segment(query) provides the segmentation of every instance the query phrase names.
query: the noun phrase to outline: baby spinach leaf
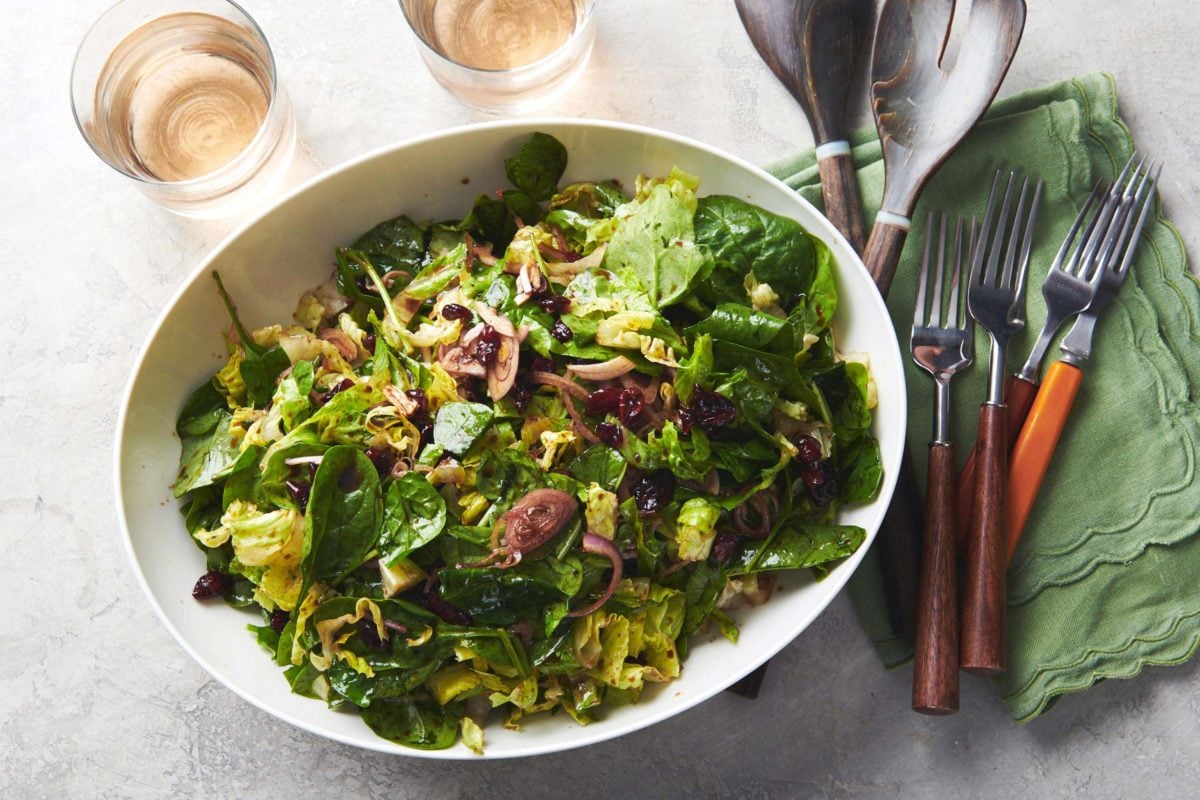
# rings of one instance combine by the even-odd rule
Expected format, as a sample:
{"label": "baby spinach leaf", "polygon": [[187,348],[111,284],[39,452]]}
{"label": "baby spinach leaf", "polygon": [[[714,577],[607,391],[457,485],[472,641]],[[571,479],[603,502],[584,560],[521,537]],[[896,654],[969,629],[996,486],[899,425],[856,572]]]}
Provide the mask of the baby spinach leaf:
{"label": "baby spinach leaf", "polygon": [[447,518],[445,501],[435,488],[422,474],[410,471],[390,484],[384,502],[383,522],[379,545],[384,563],[392,566],[400,559],[433,540],[445,529]]}
{"label": "baby spinach leaf", "polygon": [[316,581],[333,582],[361,564],[377,541],[379,525],[382,514],[378,473],[370,460],[354,446],[338,445],[326,451],[314,477],[305,518],[305,534],[302,552],[301,566],[306,586]]}
{"label": "baby spinach leaf", "polygon": [[450,748],[457,741],[459,713],[448,707],[441,707],[433,699],[406,697],[383,697],[375,700],[361,712],[364,721],[377,735],[400,744],[420,749],[433,750]]}
{"label": "baby spinach leaf", "polygon": [[197,488],[208,486],[225,477],[238,458],[239,452],[236,442],[230,433],[231,414],[224,412],[217,416],[217,422],[209,433],[183,437],[179,472],[174,485],[174,496],[178,498]]}
{"label": "baby spinach leaf", "polygon": [[838,295],[832,267],[832,256],[828,248],[821,242],[816,242],[816,251],[815,270],[811,284],[805,293],[801,306],[803,310],[805,326],[808,332],[815,334],[827,329],[836,312],[838,301]]}
{"label": "baby spinach leaf", "polygon": [[690,211],[672,192],[666,184],[659,184],[652,189],[645,200],[637,205],[628,218],[623,220],[610,241],[604,257],[604,267],[622,276],[631,276],[649,297],[653,305],[660,309],[680,300],[713,269],[713,259],[707,247],[697,245]]}
{"label": "baby spinach leaf", "polygon": [[221,417],[228,413],[226,400],[217,390],[210,380],[197,388],[189,397],[179,415],[176,425],[176,432],[182,438],[189,436],[198,436],[210,433],[219,422]]}
{"label": "baby spinach leaf", "polygon": [[621,453],[603,444],[594,444],[566,466],[568,473],[582,484],[587,485],[594,483],[609,491],[615,491],[625,474],[627,463]]}
{"label": "baby spinach leaf", "polygon": [[838,457],[841,464],[840,493],[842,501],[848,503],[866,502],[872,499],[878,491],[882,481],[883,472],[879,445],[876,438],[865,432],[849,454],[839,445]]}
{"label": "baby spinach leaf", "polygon": [[456,455],[463,455],[487,428],[493,417],[493,410],[485,404],[466,402],[451,402],[441,406],[435,421],[433,435],[435,442]]}
{"label": "baby spinach leaf", "polygon": [[465,568],[441,569],[438,590],[442,599],[467,613],[478,623],[489,625],[506,625],[522,620],[538,619],[544,606],[566,599],[555,583],[510,569]]}
{"label": "baby spinach leaf", "polygon": [[687,335],[710,334],[714,340],[730,342],[752,348],[769,351],[771,344],[785,327],[785,321],[779,318],[737,303],[723,303],[717,305],[706,319],[684,330]]}
{"label": "baby spinach leaf", "polygon": [[393,219],[381,222],[355,241],[352,247],[366,254],[381,273],[393,270],[407,271],[411,275],[416,273],[425,259],[427,240],[427,233],[406,216],[400,216]]}
{"label": "baby spinach leaf", "polygon": [[238,334],[245,357],[239,366],[240,373],[247,390],[247,400],[250,406],[260,408],[268,404],[274,394],[276,381],[281,373],[290,365],[290,359],[279,345],[268,349],[256,343],[244,327],[238,315],[236,307],[226,290],[218,273],[214,271],[212,275],[218,287],[218,292]]}
{"label": "baby spinach leaf", "polygon": [[[741,283],[750,271],[760,283],[768,283],[783,301],[809,290],[816,264],[818,242],[797,222],[731,196],[714,195],[700,198],[695,217],[695,241],[710,248],[716,263],[714,275],[721,274],[727,281],[709,299],[712,303],[746,296]],[[731,289],[728,277],[734,277],[740,291],[732,298],[725,294]]]}
{"label": "baby spinach leaf", "polygon": [[525,192],[535,201],[548,200],[555,192],[557,184],[565,170],[568,158],[566,149],[555,137],[536,131],[514,156],[506,159],[504,163],[506,175],[514,187]]}
{"label": "baby spinach leaf", "polygon": [[743,544],[731,561],[731,574],[743,574],[780,569],[793,569],[819,566],[844,558],[854,553],[865,539],[865,531],[857,526],[809,523],[798,519],[786,521],[773,538],[762,541]]}
{"label": "baby spinach leaf", "polygon": [[277,380],[282,372],[290,366],[290,359],[281,347],[276,346],[257,354],[247,350],[245,359],[241,363],[239,368],[242,379],[246,386],[248,403],[255,408],[265,407],[271,400],[274,394]]}

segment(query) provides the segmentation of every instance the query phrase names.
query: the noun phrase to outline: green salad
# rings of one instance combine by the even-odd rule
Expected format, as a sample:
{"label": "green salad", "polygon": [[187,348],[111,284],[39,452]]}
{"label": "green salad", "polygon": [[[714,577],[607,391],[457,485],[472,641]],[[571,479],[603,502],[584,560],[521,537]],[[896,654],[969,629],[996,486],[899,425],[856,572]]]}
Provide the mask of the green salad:
{"label": "green salad", "polygon": [[636,702],[645,687],[679,677],[691,635],[709,626],[735,642],[739,631],[729,609],[768,600],[776,570],[808,568],[820,576],[863,544],[864,530],[836,522],[841,505],[871,500],[882,481],[879,446],[869,431],[875,391],[865,358],[837,352],[830,326],[838,301],[829,251],[797,223],[731,196],[697,196],[698,179],[676,169],[664,178],[637,177],[632,195],[614,181],[560,184],[567,152],[553,137],[535,133],[504,165],[512,188],[479,197],[463,220],[429,223],[402,216],[381,223],[335,254],[333,278],[303,295],[292,320],[248,332],[217,275],[215,285],[230,315],[227,364],[189,397],[177,422],[183,452],[175,488],[189,532],[208,560],[192,595],[253,609],[262,623],[249,626],[295,692],[359,714],[378,736],[416,748],[446,748],[460,740],[479,753],[488,722],[515,729],[529,715],[560,712],[585,725],[610,707]]}

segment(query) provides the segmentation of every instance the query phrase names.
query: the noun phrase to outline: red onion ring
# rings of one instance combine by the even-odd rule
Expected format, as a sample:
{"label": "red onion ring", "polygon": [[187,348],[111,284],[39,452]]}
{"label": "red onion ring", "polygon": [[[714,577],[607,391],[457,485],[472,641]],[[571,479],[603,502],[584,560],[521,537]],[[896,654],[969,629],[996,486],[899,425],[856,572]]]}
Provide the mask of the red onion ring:
{"label": "red onion ring", "polygon": [[609,559],[612,565],[612,575],[606,589],[599,598],[585,607],[568,613],[567,617],[574,618],[584,617],[598,609],[612,597],[621,579],[623,570],[623,563],[620,555],[613,543],[606,538],[597,534],[589,532],[584,534],[582,542],[583,550],[588,553],[604,555]]}

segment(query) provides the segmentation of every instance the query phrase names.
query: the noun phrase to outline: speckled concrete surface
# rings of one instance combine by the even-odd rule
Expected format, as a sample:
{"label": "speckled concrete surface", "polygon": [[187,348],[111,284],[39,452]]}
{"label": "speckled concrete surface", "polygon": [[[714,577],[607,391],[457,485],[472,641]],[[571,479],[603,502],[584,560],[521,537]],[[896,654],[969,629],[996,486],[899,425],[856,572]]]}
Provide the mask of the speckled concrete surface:
{"label": "speckled concrete surface", "polygon": [[[173,641],[142,598],[119,542],[112,496],[111,449],[119,395],[151,321],[185,275],[235,224],[190,222],[170,216],[119,182],[86,148],[72,124],[65,93],[73,48],[102,3],[45,0],[6,4],[0,34],[0,143],[5,177],[0,199],[0,245],[6,294],[0,408],[0,583],[6,606],[0,624],[6,655],[0,675],[0,798],[379,797],[439,800],[514,796],[629,797],[1189,797],[1200,782],[1200,671],[1195,664],[1153,671],[1064,699],[1045,719],[1015,727],[987,685],[966,681],[961,714],[949,719],[923,719],[907,710],[909,674],[881,670],[843,597],[774,662],[757,703],[723,695],[667,723],[589,750],[512,763],[440,764],[357,751],[293,729],[255,709],[210,679]],[[812,140],[799,111],[756,58],[727,0],[603,0],[596,54],[577,88],[553,113],[641,122],[699,138],[755,161],[766,162]],[[273,42],[297,112],[304,145],[293,182],[376,146],[479,118],[443,93],[424,72],[393,1],[245,0]],[[1169,163],[1162,195],[1190,247],[1200,244],[1200,140],[1193,121],[1198,94],[1192,78],[1200,26],[1191,0],[1033,2],[1029,28],[1005,93],[1103,67],[1118,74],[1124,113],[1141,145]]]}

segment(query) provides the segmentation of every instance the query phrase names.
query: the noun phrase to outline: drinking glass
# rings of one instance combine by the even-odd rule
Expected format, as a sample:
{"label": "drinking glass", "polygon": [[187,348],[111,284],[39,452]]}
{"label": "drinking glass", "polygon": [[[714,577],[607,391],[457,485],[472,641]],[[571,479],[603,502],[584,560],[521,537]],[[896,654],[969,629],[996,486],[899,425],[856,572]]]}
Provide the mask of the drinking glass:
{"label": "drinking glass", "polygon": [[594,44],[594,12],[597,0],[400,0],[401,11],[417,40],[419,52],[436,81],[466,104],[489,113],[521,113],[545,105],[563,92],[584,67]]}
{"label": "drinking glass", "polygon": [[122,0],[105,12],[88,31],[77,52],[71,75],[71,100],[78,129],[98,156],[156,202],[185,217],[210,218],[232,215],[262,201],[265,194],[286,171],[294,151],[296,131],[290,103],[278,78],[273,54],[261,29],[241,7],[229,0]]}

